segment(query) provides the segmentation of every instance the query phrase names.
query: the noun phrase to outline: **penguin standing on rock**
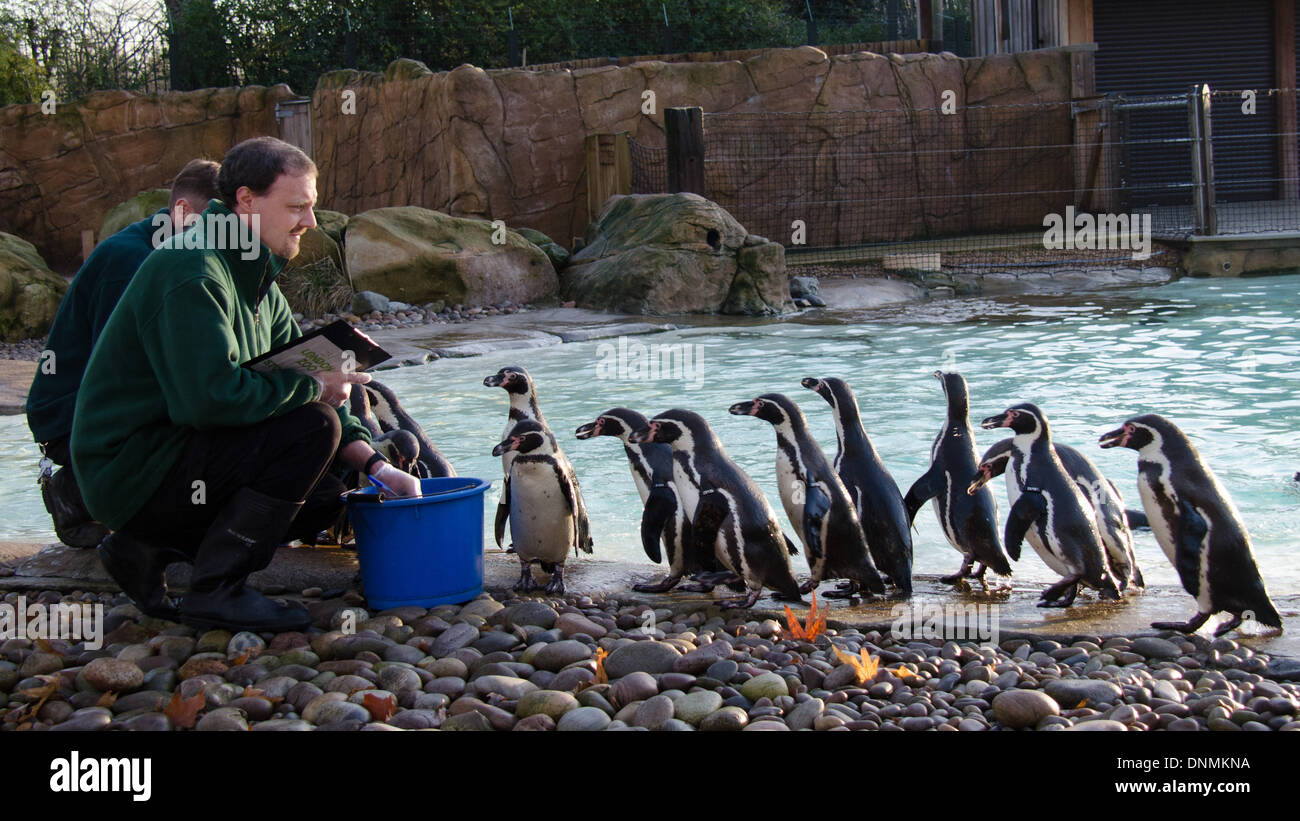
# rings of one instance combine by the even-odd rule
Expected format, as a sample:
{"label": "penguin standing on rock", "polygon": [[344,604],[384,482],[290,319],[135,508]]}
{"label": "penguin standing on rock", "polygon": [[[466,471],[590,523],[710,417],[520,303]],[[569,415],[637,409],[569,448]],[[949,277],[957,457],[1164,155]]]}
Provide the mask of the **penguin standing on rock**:
{"label": "penguin standing on rock", "polygon": [[[643,547],[648,557],[656,563],[661,562],[660,541],[668,553],[669,575],[657,584],[634,584],[633,589],[639,592],[665,592],[676,587],[685,574],[694,570],[698,564],[691,538],[689,514],[679,500],[673,477],[673,452],[668,445],[652,443],[638,444],[631,442],[629,438],[634,432],[648,427],[648,420],[641,414],[626,408],[614,408],[604,412],[592,422],[580,426],[575,433],[578,440],[606,436],[618,438],[623,444],[633,478],[644,507],[640,529]],[[683,585],[681,589],[708,593],[713,587]],[[707,557],[707,564],[711,569],[715,564],[711,552]]]}
{"label": "penguin standing on rock", "polygon": [[831,377],[822,379],[806,378],[801,381],[802,386],[817,393],[831,405],[836,425],[838,449],[833,466],[854,504],[875,566],[899,591],[911,594],[912,587],[913,542],[907,508],[897,484],[884,465],[862,427],[857,399],[843,379]]}
{"label": "penguin standing on rock", "polygon": [[[506,390],[510,403],[507,425],[502,437],[507,438],[519,421],[528,420],[536,422],[551,437],[551,443],[555,440],[541,414],[533,381],[525,369],[515,366],[507,366],[482,381],[484,385],[490,387],[500,387]],[[494,527],[494,534],[498,547],[502,546],[505,525],[511,507],[511,466],[516,456],[514,451],[507,449],[502,455],[504,474],[502,497],[498,505]],[[585,552],[591,553],[593,544],[590,535],[590,527],[585,504],[574,472],[566,457],[557,447],[555,457],[567,467],[568,474],[572,477],[581,538],[577,547]]]}
{"label": "penguin standing on rock", "polygon": [[1138,489],[1154,536],[1177,571],[1184,588],[1197,601],[1198,613],[1186,623],[1156,622],[1151,627],[1194,633],[1215,613],[1228,612],[1232,618],[1216,628],[1215,635],[1222,635],[1239,626],[1246,617],[1279,633],[1282,629],[1282,620],[1268,595],[1254,557],[1248,533],[1231,498],[1181,430],[1160,415],[1150,414],[1130,418],[1119,428],[1100,436],[1100,448],[1125,447],[1138,452]]}
{"label": "penguin standing on rock", "polygon": [[809,432],[804,415],[795,403],[783,394],[766,394],[731,406],[730,414],[753,416],[771,423],[775,429],[777,441],[776,471],[780,496],[789,519],[800,537],[810,566],[811,578],[800,590],[805,593],[815,589],[824,577],[847,578],[850,584],[846,591],[826,593],[826,598],[849,598],[864,588],[871,593],[885,593],[884,585],[872,560],[858,516],[846,489]]}
{"label": "penguin standing on rock", "polygon": [[[1013,572],[998,535],[995,500],[990,489],[982,488],[972,495],[965,492],[976,475],[977,457],[973,432],[969,420],[968,393],[966,381],[960,374],[935,371],[933,375],[943,384],[947,399],[947,413],[944,425],[932,446],[932,463],[928,471],[914,482],[905,497],[909,522],[913,521],[918,510],[927,500],[934,499],[934,509],[947,539],[964,557],[959,573],[941,578],[944,583],[957,585],[963,578],[976,577],[987,590],[984,577],[988,568],[1005,577]],[[972,565],[979,562],[978,572],[972,572]],[[1018,551],[1011,555],[1018,559]]]}
{"label": "penguin standing on rock", "polygon": [[551,577],[544,591],[549,594],[564,594],[563,569],[570,548],[578,549],[587,539],[577,504],[577,485],[571,467],[558,448],[550,431],[534,420],[524,419],[515,425],[508,436],[493,449],[494,457],[512,453],[509,519],[512,540],[521,564],[521,577],[514,589],[523,593],[534,589],[531,564],[538,563]]}
{"label": "penguin standing on rock", "polygon": [[[1144,588],[1145,584],[1133,550],[1132,535],[1123,500],[1118,490],[1087,457],[1072,447],[1057,443],[1053,448],[1066,471],[1092,506],[1096,522],[1112,568],[1118,580],[1121,592],[1129,587]],[[988,448],[977,467],[978,473],[967,492],[972,493],[1006,471],[1013,454],[1013,439],[1005,439]],[[1008,475],[1008,493],[1018,495],[1010,486],[1014,479]]]}
{"label": "penguin standing on rock", "polygon": [[789,555],[797,552],[781,530],[773,510],[754,481],[732,461],[705,420],[691,411],[673,409],[655,416],[645,428],[634,433],[629,440],[635,444],[662,443],[672,446],[674,479],[684,510],[693,511],[691,528],[697,553],[712,551],[719,561],[742,578],[749,594],[722,603],[723,608],[753,607],[765,585],[777,591],[777,597],[801,603],[801,592],[790,568]]}
{"label": "penguin standing on rock", "polygon": [[1021,542],[1027,539],[1048,566],[1065,578],[1041,593],[1039,607],[1068,607],[1074,602],[1080,582],[1097,590],[1102,598],[1119,599],[1118,585],[1111,571],[1091,506],[1064,468],[1052,444],[1050,425],[1044,413],[1036,405],[1025,403],[1010,407],[1001,414],[984,419],[981,426],[986,429],[1009,427],[1017,434],[1011,440],[1010,468],[1007,472],[1010,508],[1006,526],[1006,547],[1011,556],[1018,556]]}

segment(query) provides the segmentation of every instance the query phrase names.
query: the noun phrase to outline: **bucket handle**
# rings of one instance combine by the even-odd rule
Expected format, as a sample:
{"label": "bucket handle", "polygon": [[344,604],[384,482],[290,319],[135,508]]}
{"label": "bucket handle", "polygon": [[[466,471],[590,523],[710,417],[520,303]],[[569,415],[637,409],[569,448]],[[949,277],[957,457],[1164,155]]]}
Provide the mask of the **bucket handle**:
{"label": "bucket handle", "polygon": [[[356,488],[340,494],[340,501],[348,501],[350,497],[355,497],[358,502],[371,502],[382,503],[386,498],[380,493],[371,494],[363,493],[364,488]],[[391,497],[398,500],[426,499],[463,491],[476,487],[475,482],[465,485],[431,493],[414,496]]]}

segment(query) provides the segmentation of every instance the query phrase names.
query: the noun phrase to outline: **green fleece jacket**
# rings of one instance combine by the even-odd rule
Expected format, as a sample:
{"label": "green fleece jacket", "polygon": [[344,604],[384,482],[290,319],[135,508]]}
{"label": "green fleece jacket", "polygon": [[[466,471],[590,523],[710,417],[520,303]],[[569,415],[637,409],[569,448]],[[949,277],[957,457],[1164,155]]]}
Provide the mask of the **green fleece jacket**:
{"label": "green fleece jacket", "polygon": [[[286,301],[274,281],[286,262],[259,243],[256,259],[243,259],[241,249],[185,248],[187,236],[205,225],[201,223],[153,252],[137,271],[107,323],[91,355],[77,399],[71,439],[73,466],[87,506],[96,519],[112,529],[123,527],[153,495],[196,430],[249,426],[319,399],[321,386],[311,377],[291,370],[260,374],[241,364],[301,335]],[[370,439],[367,429],[341,407],[342,444]],[[230,211],[215,200],[203,214],[229,218]]]}
{"label": "green fleece jacket", "polygon": [[94,344],[126,287],[140,265],[154,249],[152,239],[156,229],[155,219],[168,213],[166,208],[130,225],[98,244],[76,275],[53,320],[46,345],[46,349],[54,353],[53,368],[39,367],[30,388],[26,405],[29,426],[37,443],[51,442],[70,435],[77,393]]}

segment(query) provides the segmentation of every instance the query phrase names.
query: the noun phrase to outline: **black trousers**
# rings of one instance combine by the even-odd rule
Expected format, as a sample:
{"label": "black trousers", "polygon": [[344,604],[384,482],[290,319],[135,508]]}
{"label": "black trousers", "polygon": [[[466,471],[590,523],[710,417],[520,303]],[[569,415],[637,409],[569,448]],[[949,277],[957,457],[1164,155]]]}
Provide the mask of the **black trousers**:
{"label": "black trousers", "polygon": [[280,500],[306,503],[280,540],[309,539],[336,520],[343,506],[338,497],[346,489],[339,479],[327,472],[338,451],[341,433],[337,411],[321,402],[313,402],[252,426],[198,431],[190,438],[178,460],[141,510],[121,530],[144,541],[170,546],[192,556],[212,523],[240,488],[248,488]]}

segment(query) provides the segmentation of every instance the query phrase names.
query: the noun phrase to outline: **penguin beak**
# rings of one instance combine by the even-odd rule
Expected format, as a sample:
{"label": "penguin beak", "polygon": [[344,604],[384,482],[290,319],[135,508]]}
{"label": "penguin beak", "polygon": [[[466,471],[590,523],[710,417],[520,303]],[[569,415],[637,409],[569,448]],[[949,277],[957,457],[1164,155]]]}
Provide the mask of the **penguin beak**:
{"label": "penguin beak", "polygon": [[821,380],[814,378],[805,378],[801,380],[801,386],[805,388],[816,392],[820,392],[821,384]]}
{"label": "penguin beak", "polygon": [[763,400],[757,399],[746,402],[736,403],[729,408],[729,412],[733,415],[745,415],[756,416],[761,408]]}
{"label": "penguin beak", "polygon": [[598,419],[597,421],[584,424],[576,429],[575,433],[576,439],[585,440],[593,437],[599,435],[600,423]]}
{"label": "penguin beak", "polygon": [[489,376],[483,380],[483,384],[488,387],[498,387],[502,386],[504,380],[501,374],[497,373]]}
{"label": "penguin beak", "polygon": [[517,448],[519,441],[517,437],[512,437],[503,441],[494,447],[491,455],[500,457],[506,452]]}
{"label": "penguin beak", "polygon": [[1123,427],[1104,434],[1099,438],[1099,446],[1103,449],[1107,449],[1117,447],[1126,447],[1128,442],[1129,434]]}
{"label": "penguin beak", "polygon": [[1011,415],[1008,411],[1001,414],[988,417],[981,422],[981,428],[988,430],[1004,427],[1010,427],[1011,423]]}
{"label": "penguin beak", "polygon": [[939,379],[942,383],[944,375],[941,370],[937,370],[933,372],[934,378]]}

